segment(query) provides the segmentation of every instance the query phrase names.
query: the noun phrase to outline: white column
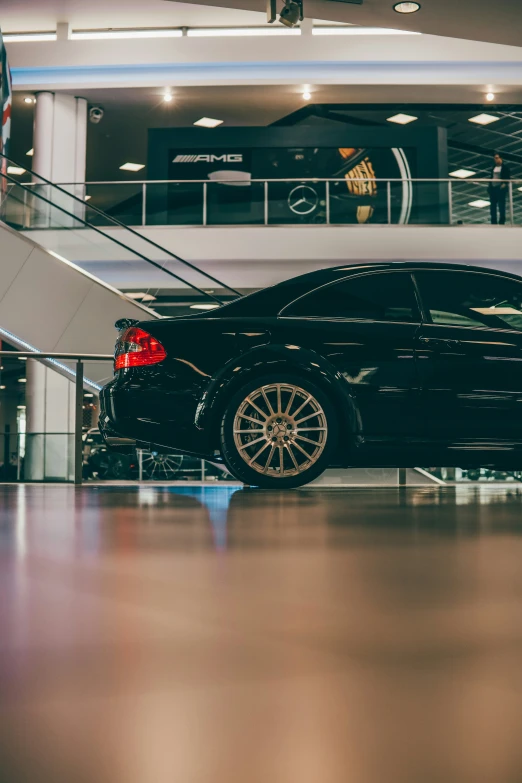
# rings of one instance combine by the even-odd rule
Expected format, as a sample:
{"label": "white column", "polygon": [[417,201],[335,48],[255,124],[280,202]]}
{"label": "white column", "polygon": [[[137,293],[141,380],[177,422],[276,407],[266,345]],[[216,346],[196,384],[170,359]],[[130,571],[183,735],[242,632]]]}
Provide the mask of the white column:
{"label": "white column", "polygon": [[29,480],[72,480],[74,472],[74,436],[75,388],[73,383],[59,373],[37,361],[28,359],[26,371],[26,407],[27,415],[24,477]]}
{"label": "white column", "polygon": [[[42,92],[37,94],[34,118],[33,139],[33,146],[34,150],[33,159],[33,170],[45,178],[51,180],[52,176],[54,109],[54,94],[49,92]],[[36,182],[39,179],[34,178]]]}
{"label": "white column", "polygon": [[37,94],[34,120],[33,143],[34,149],[33,168],[36,173],[56,183],[84,182],[85,178],[87,127],[87,100],[60,93],[42,92]]}
{"label": "white column", "polygon": [[74,181],[78,183],[84,183],[86,176],[86,160],[87,138],[87,100],[83,98],[75,98],[76,104],[76,129],[75,152],[75,164]]}
{"label": "white column", "polygon": [[[34,182],[41,182],[37,174],[54,183],[81,183],[85,182],[86,166],[87,122],[87,100],[60,93],[40,92],[36,97],[33,138],[34,154],[33,158]],[[75,221],[68,219],[64,212],[45,207],[45,202],[35,200],[33,204],[33,226],[55,225],[61,227],[71,227],[80,225]],[[58,192],[41,184],[38,192],[78,217],[84,217],[84,208],[66,196],[59,196]],[[83,184],[73,186],[69,184],[66,188],[69,192],[83,199],[85,194]]]}

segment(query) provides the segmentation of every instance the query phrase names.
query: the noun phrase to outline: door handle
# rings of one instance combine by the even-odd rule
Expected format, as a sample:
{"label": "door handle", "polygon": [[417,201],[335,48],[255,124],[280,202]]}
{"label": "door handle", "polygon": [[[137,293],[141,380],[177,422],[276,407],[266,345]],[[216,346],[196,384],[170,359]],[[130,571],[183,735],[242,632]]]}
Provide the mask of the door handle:
{"label": "door handle", "polygon": [[455,348],[461,345],[461,341],[457,339],[445,338],[420,337],[418,341],[424,345],[428,345],[434,348],[442,349],[443,348]]}

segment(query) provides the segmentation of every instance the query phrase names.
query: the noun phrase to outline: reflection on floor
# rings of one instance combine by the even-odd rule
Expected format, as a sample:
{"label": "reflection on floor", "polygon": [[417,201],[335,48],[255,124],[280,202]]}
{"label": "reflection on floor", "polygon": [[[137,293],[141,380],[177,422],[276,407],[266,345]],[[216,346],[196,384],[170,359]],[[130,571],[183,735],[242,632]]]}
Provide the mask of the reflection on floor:
{"label": "reflection on floor", "polygon": [[0,781],[7,783],[302,783],[513,783],[522,779],[522,488],[481,486],[333,490],[319,489],[279,493],[223,487],[74,487],[0,486]]}

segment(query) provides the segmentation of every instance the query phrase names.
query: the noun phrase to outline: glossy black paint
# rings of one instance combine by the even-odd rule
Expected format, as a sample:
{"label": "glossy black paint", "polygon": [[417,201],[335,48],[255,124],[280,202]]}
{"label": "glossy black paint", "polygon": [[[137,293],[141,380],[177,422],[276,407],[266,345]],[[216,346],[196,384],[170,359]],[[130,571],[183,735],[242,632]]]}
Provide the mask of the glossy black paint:
{"label": "glossy black paint", "polygon": [[[163,343],[168,357],[158,366],[120,371],[102,391],[100,426],[105,435],[115,434],[134,438],[141,444],[219,460],[219,426],[230,397],[251,378],[276,372],[298,374],[319,384],[335,404],[340,424],[339,449],[333,464],[342,466],[437,465],[520,467],[522,460],[522,332],[494,318],[495,328],[481,324],[468,326],[433,323],[420,288],[427,285],[421,273],[468,275],[471,289],[478,274],[512,286],[522,286],[522,280],[516,276],[462,265],[404,262],[387,262],[335,268],[310,273],[236,301],[203,315],[139,323]],[[291,315],[297,299],[316,289],[367,274],[406,275],[415,301],[408,321]]]}

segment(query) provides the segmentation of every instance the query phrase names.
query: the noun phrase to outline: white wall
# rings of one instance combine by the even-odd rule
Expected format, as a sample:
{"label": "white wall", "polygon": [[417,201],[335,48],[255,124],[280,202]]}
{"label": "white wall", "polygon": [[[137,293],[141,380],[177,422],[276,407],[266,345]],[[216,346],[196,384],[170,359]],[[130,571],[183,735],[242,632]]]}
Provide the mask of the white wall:
{"label": "white wall", "polygon": [[[385,260],[396,259],[456,261],[487,265],[522,274],[522,228],[483,225],[442,227],[404,226],[375,226],[355,225],[343,227],[309,226],[295,227],[155,227],[142,230],[144,235],[181,256],[233,287],[262,287],[307,271],[363,260]],[[176,282],[160,272],[155,273],[144,263],[114,259],[109,262],[96,257],[95,249],[88,255],[89,242],[75,238],[75,232],[68,232],[68,256],[92,273],[115,286],[123,289],[143,286],[176,287]],[[61,246],[63,232],[49,230],[28,232],[33,237],[51,249]],[[188,273],[194,282],[205,284],[202,278]],[[122,233],[118,230],[106,230],[117,237]],[[172,269],[182,272],[182,267],[174,263]],[[167,258],[158,254],[157,258]]]}

